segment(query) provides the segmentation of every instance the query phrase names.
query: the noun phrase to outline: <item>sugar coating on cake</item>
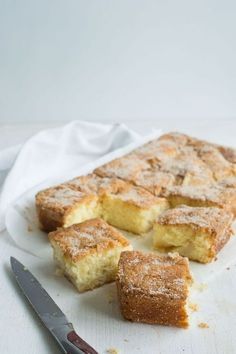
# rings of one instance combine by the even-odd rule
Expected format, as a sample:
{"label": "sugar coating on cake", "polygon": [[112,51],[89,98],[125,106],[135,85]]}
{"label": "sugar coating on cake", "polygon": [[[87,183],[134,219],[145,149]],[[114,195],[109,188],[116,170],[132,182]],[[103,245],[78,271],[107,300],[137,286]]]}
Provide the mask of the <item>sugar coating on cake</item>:
{"label": "sugar coating on cake", "polygon": [[42,228],[46,231],[50,231],[54,230],[58,227],[64,226],[68,226],[76,222],[81,222],[86,219],[90,219],[99,215],[99,209],[97,197],[95,195],[72,189],[68,186],[63,184],[58,186],[46,189],[37,193],[36,198],[36,207],[40,223]]}
{"label": "sugar coating on cake", "polygon": [[[113,225],[127,229],[131,224],[130,232],[142,233],[151,228],[154,215],[166,209],[168,202],[159,199],[160,205],[152,208],[149,202],[152,198],[147,195],[143,199],[144,192],[137,193],[136,187],[148,192],[154,197],[168,198],[169,206],[174,207],[183,204],[194,206],[216,206],[220,208],[226,208],[236,216],[236,150],[207,142],[179,133],[168,133],[136,149],[124,156],[111,161],[96,169],[90,174],[76,178],[63,184],[60,188],[67,189],[63,193],[66,197],[56,193],[52,201],[51,196],[44,192],[36,197],[36,201],[39,218],[44,230],[49,231],[59,226],[65,226],[94,217],[104,217]],[[137,220],[144,220],[139,214],[142,206],[145,210],[148,203],[152,210],[151,217],[145,215],[146,220],[145,225],[139,226]],[[119,211],[113,223],[112,215],[125,206],[127,212],[125,218],[128,222],[120,224],[117,220],[121,214],[123,219],[122,210]],[[108,211],[107,204],[109,200],[116,207],[107,217]],[[61,204],[69,203],[67,208]],[[134,228],[132,222],[136,218]],[[131,219],[131,223],[129,223],[129,214]],[[128,185],[134,185],[133,189]],[[130,189],[126,192],[122,189]]]}
{"label": "sugar coating on cake", "polygon": [[188,318],[186,304],[188,293],[188,289],[192,281],[187,258],[184,258],[176,254],[170,254],[166,256],[158,256],[152,253],[147,254],[137,251],[130,252],[122,252],[119,263],[119,266],[116,283],[117,282],[118,295],[122,314],[126,319],[136,322],[141,322],[153,324],[171,325],[181,327],[188,327]]}
{"label": "sugar coating on cake", "polygon": [[156,196],[159,196],[163,194],[167,187],[169,187],[175,184],[175,178],[171,173],[160,171],[160,169],[155,167],[153,167],[142,171],[135,177],[133,181],[135,185],[143,188],[147,190],[151,193]]}
{"label": "sugar coating on cake", "polygon": [[77,288],[81,292],[92,289],[103,284],[114,280],[116,275],[118,262],[121,251],[133,249],[128,240],[119,232],[109,225],[102,219],[93,219],[79,224],[75,224],[67,228],[61,228],[56,231],[49,233],[49,239],[54,251],[54,258],[65,274]]}
{"label": "sugar coating on cake", "polygon": [[93,173],[90,173],[89,175],[77,177],[71,180],[66,183],[69,187],[82,192],[92,194],[99,195],[108,190],[116,190],[122,182],[121,180],[114,178],[101,177]]}
{"label": "sugar coating on cake", "polygon": [[149,167],[149,166],[148,162],[132,154],[129,154],[125,156],[114,160],[102,166],[97,168],[95,171],[96,174],[102,177],[111,177],[120,178],[128,181],[132,181],[139,172]]}
{"label": "sugar coating on cake", "polygon": [[233,215],[225,210],[214,207],[191,207],[183,205],[166,211],[159,216],[154,224],[153,231],[153,241],[154,247],[160,251],[169,252],[167,251],[177,252],[182,255],[187,257],[192,260],[198,261],[203,263],[207,263],[215,259],[216,255],[227,242],[232,234],[231,226],[233,219]]}
{"label": "sugar coating on cake", "polygon": [[219,184],[211,184],[213,185],[197,186],[184,186],[186,185],[178,186],[174,186],[167,189],[165,194],[171,206],[175,207],[179,205],[184,204],[191,206],[216,206],[220,208],[225,208],[232,212],[236,215],[236,188],[225,187]]}

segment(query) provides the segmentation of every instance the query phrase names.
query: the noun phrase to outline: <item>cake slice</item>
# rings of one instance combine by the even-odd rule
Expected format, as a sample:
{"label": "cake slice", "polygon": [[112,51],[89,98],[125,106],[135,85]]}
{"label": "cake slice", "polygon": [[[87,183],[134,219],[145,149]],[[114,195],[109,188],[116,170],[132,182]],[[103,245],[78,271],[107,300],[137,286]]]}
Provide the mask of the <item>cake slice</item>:
{"label": "cake slice", "polygon": [[142,187],[147,190],[151,193],[156,196],[161,196],[166,189],[168,187],[172,186],[175,182],[175,178],[171,173],[165,172],[160,171],[160,169],[155,167],[153,168],[147,169],[141,172],[133,179],[133,183],[137,186]]}
{"label": "cake slice", "polygon": [[53,248],[54,254],[54,259],[69,279],[77,288],[80,293],[94,288],[108,282],[114,281],[117,273],[118,262],[122,251],[133,249],[127,239],[119,232],[109,225],[104,221],[100,219],[92,219],[79,224],[76,224],[67,228],[61,228],[56,231],[49,233],[49,239]]}
{"label": "cake slice", "polygon": [[122,252],[120,259],[118,272],[116,280],[121,311],[124,318],[130,321],[181,327],[185,328],[188,327],[188,317],[186,305],[189,289],[192,279],[189,269],[188,259],[175,254],[170,254],[166,256],[158,256],[154,254],[146,254],[136,251]]}
{"label": "cake slice", "polygon": [[94,173],[101,177],[110,177],[123,179],[123,180],[132,182],[133,180],[140,171],[144,170],[150,167],[149,163],[143,159],[138,157],[136,154],[131,153],[129,154],[124,156],[113,160],[96,169],[95,169]]}
{"label": "cake slice", "polygon": [[98,196],[91,192],[89,193],[74,189],[67,185],[61,185],[47,189],[37,193],[36,198],[36,207],[39,220],[42,229],[48,232],[54,230],[58,227],[66,227],[79,222],[99,216],[100,212],[98,200]]}
{"label": "cake slice", "polygon": [[175,207],[184,204],[190,206],[206,207],[213,206],[220,208],[224,208],[231,212],[236,216],[236,188],[226,187],[219,184],[215,184],[211,185],[193,186],[190,185],[174,186],[166,189],[165,196],[168,200],[171,207]]}
{"label": "cake slice", "polygon": [[169,207],[167,200],[163,198],[159,198],[154,196],[143,188],[136,187],[129,183],[123,182],[118,188],[111,191],[104,192],[102,199],[102,217],[110,224],[117,227],[137,234],[141,234],[147,232],[152,226],[155,219],[161,212]]}
{"label": "cake slice", "polygon": [[179,206],[179,207],[165,211],[163,214],[159,216],[153,227],[153,246],[160,251],[169,252],[177,252],[181,255],[202,263],[208,263],[215,259],[216,255],[227,242],[232,234],[231,226],[233,219],[233,215],[225,210],[214,207],[199,207]]}

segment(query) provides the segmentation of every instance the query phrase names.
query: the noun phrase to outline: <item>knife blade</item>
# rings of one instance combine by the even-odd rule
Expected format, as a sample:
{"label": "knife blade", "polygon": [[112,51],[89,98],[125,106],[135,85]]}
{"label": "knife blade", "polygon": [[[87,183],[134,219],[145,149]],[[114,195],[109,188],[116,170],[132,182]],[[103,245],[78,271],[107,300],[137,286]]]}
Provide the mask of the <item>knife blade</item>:
{"label": "knife blade", "polygon": [[42,322],[51,333],[64,353],[69,354],[99,354],[93,348],[80,337],[78,336],[73,327],[72,323],[69,322],[66,316],[30,271],[14,257],[11,257],[10,260],[13,273],[19,286]]}

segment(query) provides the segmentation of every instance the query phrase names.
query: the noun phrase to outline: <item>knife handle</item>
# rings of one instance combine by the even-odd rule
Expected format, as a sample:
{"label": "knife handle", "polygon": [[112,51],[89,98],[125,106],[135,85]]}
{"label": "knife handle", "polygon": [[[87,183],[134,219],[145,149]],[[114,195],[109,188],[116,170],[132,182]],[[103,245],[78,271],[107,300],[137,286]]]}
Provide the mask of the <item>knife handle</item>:
{"label": "knife handle", "polygon": [[78,336],[73,327],[72,323],[67,323],[58,326],[51,330],[51,331],[59,345],[65,354],[98,354],[98,352],[94,349],[80,337]]}
{"label": "knife handle", "polygon": [[[80,337],[77,334],[73,329],[72,331],[68,333],[67,337],[68,341],[72,343],[72,344],[78,348],[85,354],[98,354],[98,352],[96,351],[87,343]],[[69,352],[68,354],[70,354]]]}

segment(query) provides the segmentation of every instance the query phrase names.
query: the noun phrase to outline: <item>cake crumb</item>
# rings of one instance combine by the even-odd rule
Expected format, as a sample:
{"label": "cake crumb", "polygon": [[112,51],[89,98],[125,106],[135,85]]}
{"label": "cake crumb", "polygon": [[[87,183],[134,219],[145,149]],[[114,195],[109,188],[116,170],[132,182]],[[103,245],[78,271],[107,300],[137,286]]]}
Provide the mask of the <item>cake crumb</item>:
{"label": "cake crumb", "polygon": [[64,274],[62,269],[58,268],[57,268],[55,272],[55,275],[59,277],[62,277],[63,275]]}
{"label": "cake crumb", "polygon": [[197,312],[199,309],[199,305],[194,303],[191,303],[190,302],[189,307],[193,312]]}
{"label": "cake crumb", "polygon": [[202,322],[198,324],[199,329],[200,328],[204,328],[203,329],[209,328],[209,325],[206,323],[204,322]]}
{"label": "cake crumb", "polygon": [[109,354],[119,354],[119,351],[116,349],[114,348],[110,348],[106,350],[106,353]]}

